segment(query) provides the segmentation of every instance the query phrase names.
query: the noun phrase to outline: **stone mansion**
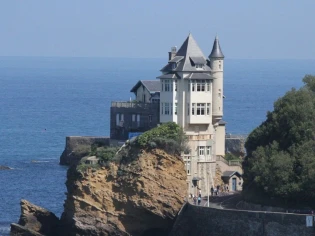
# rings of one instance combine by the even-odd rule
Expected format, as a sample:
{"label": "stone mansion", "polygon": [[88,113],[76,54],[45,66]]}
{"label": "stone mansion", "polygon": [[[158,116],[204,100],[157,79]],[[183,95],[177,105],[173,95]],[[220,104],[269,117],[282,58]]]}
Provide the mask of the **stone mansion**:
{"label": "stone mansion", "polygon": [[[182,154],[186,166],[187,176],[187,183],[189,192],[196,191],[196,185],[203,192],[208,191],[209,186],[213,186],[216,184],[214,180],[219,159],[224,157],[225,153],[225,122],[222,120],[223,116],[223,101],[224,97],[223,90],[224,57],[217,37],[215,38],[212,49],[208,57],[205,57],[192,35],[190,33],[178,51],[176,47],[171,48],[167,64],[161,70],[162,74],[156,80],[140,81],[130,90],[135,94],[137,102],[112,102],[111,111],[111,138],[123,140],[130,138],[133,133],[146,131],[160,123],[173,121],[182,127],[188,137],[190,152]],[[232,165],[230,168],[224,167],[222,178],[228,181],[231,190],[236,190],[240,189],[237,183],[241,182],[240,168]]]}

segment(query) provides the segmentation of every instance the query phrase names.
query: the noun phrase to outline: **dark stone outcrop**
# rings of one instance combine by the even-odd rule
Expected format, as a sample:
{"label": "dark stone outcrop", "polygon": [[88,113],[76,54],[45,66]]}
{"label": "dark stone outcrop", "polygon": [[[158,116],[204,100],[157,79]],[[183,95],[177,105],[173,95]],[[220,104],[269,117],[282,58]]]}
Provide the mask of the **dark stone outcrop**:
{"label": "dark stone outcrop", "polygon": [[18,224],[11,224],[11,235],[21,235],[38,236],[40,235],[53,236],[57,235],[57,233],[59,222],[59,218],[52,213],[45,209],[35,205],[25,200],[21,200],[21,215]]}
{"label": "dark stone outcrop", "polygon": [[0,165],[0,170],[10,170],[11,168],[7,166],[4,166]]}

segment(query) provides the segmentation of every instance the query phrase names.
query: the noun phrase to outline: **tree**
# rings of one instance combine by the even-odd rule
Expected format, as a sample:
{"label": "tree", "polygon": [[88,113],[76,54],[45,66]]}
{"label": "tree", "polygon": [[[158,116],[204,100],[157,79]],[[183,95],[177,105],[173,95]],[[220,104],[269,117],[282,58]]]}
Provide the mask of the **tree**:
{"label": "tree", "polygon": [[311,201],[315,196],[315,143],[314,139],[315,135],[315,76],[307,75],[303,78],[304,86],[298,90],[292,89],[274,103],[274,110],[267,113],[267,118],[263,123],[251,132],[245,144],[247,155],[243,163],[244,175],[244,193],[247,192],[254,196],[257,193],[272,197],[289,201],[297,201],[302,195],[304,199]]}

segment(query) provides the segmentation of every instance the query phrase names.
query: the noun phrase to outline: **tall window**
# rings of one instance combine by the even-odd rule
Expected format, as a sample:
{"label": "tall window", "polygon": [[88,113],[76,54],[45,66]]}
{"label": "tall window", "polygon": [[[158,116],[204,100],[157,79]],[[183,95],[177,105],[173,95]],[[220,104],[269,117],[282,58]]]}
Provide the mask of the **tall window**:
{"label": "tall window", "polygon": [[195,84],[193,79],[191,83],[192,87],[192,91],[195,91]]}
{"label": "tall window", "polygon": [[195,103],[192,103],[192,115],[195,115]]}
{"label": "tall window", "polygon": [[206,110],[206,114],[209,115],[210,115],[210,103],[207,103]]}
{"label": "tall window", "polygon": [[177,103],[175,103],[175,107],[174,114],[177,115]]}
{"label": "tall window", "polygon": [[195,91],[205,91],[205,80],[197,80],[197,90]]}
{"label": "tall window", "polygon": [[199,146],[199,156],[204,156],[205,154],[205,146]]}
{"label": "tall window", "polygon": [[175,91],[177,91],[177,80],[175,80],[174,84],[175,82]]}
{"label": "tall window", "polygon": [[161,91],[164,91],[164,80],[161,80],[161,83],[162,87]]}
{"label": "tall window", "polygon": [[137,126],[140,127],[140,114],[137,114]]}
{"label": "tall window", "polygon": [[211,155],[211,146],[207,146],[206,149],[206,155],[209,156]]}
{"label": "tall window", "polygon": [[197,115],[205,115],[205,103],[197,103]]}
{"label": "tall window", "polygon": [[164,103],[161,103],[161,113],[163,116],[164,112]]}
{"label": "tall window", "polygon": [[188,117],[190,113],[190,105],[191,104],[187,103],[187,113]]}
{"label": "tall window", "polygon": [[207,89],[207,91],[211,92],[210,89],[210,81],[207,81],[206,85]]}
{"label": "tall window", "polygon": [[170,113],[169,107],[169,103],[165,103],[165,110],[164,114],[167,115],[171,114]]}
{"label": "tall window", "polygon": [[170,103],[170,115],[173,115],[173,103]]}
{"label": "tall window", "polygon": [[169,90],[170,92],[170,80],[165,80],[164,83],[164,91],[168,92]]}

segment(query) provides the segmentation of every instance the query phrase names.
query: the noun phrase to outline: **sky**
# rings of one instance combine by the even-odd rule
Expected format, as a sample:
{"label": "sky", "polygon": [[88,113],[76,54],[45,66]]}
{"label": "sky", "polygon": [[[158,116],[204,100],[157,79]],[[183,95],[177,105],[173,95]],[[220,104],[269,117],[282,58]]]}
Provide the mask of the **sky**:
{"label": "sky", "polygon": [[262,1],[244,0],[195,0],[175,0],[171,1],[161,0],[65,0],[0,0],[0,56],[92,57],[154,58],[166,58],[171,46],[181,46],[190,31],[207,57],[210,53],[215,35],[219,37],[222,50],[226,58],[237,59],[315,59],[315,22],[314,18],[315,0],[290,1],[284,0],[266,0]]}

